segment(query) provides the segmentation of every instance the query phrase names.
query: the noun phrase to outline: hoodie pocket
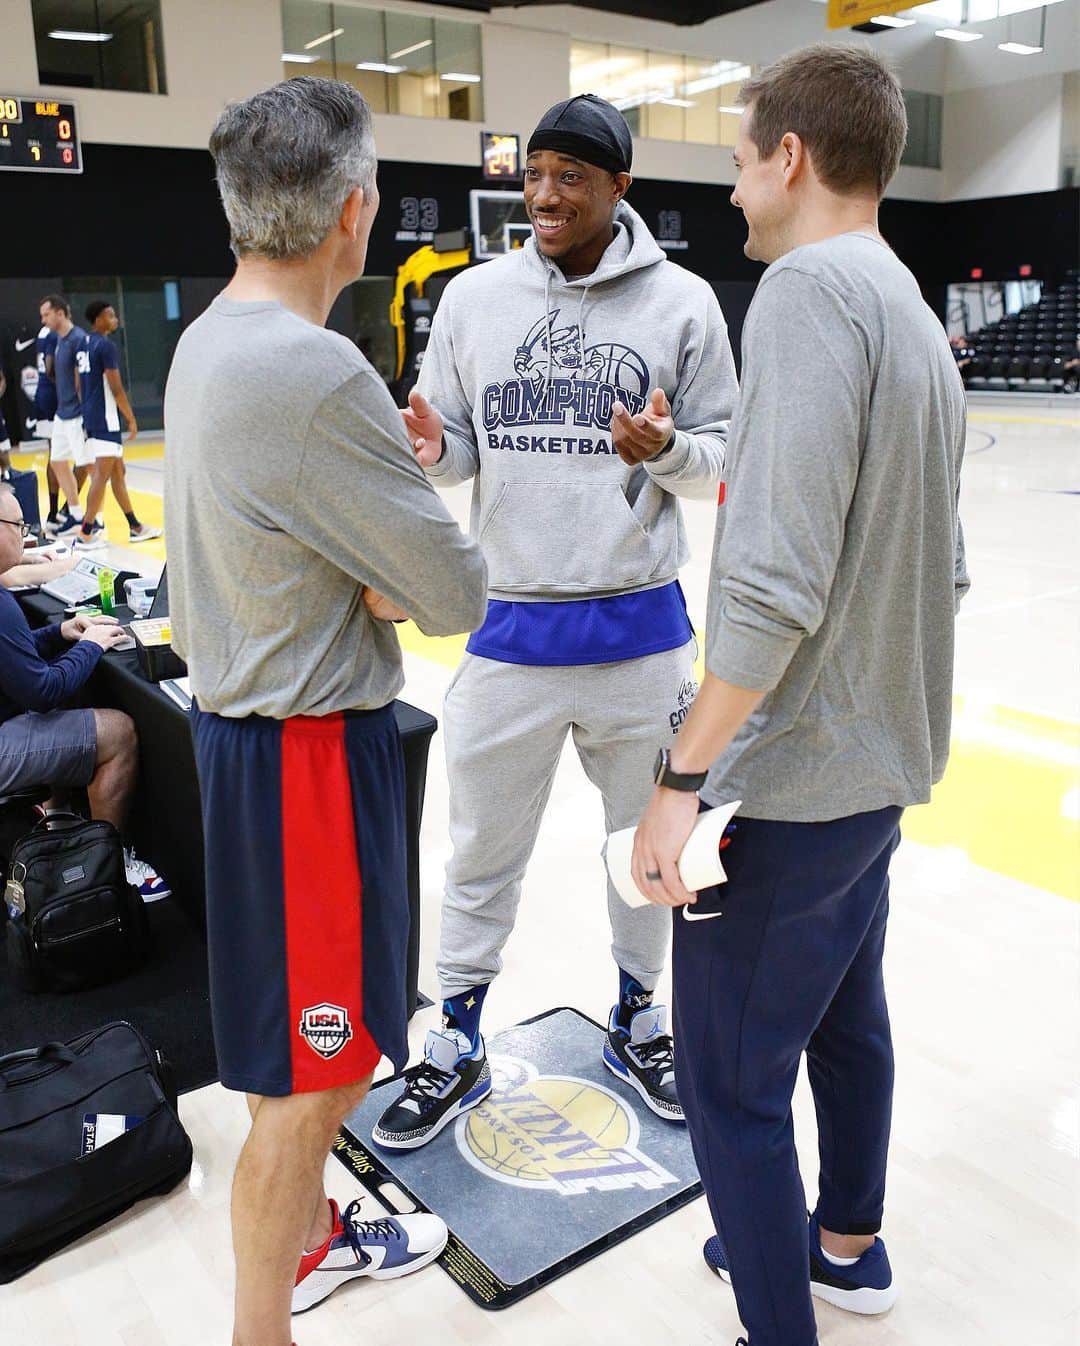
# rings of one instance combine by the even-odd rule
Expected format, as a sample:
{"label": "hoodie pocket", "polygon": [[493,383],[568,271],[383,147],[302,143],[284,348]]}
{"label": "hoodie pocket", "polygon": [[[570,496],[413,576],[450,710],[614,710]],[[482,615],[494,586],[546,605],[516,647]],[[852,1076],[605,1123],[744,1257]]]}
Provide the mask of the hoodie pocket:
{"label": "hoodie pocket", "polygon": [[587,593],[645,584],[658,566],[649,536],[633,511],[618,480],[576,484],[546,480],[502,483],[489,511],[482,515],[478,536],[488,561],[490,589],[525,592]]}

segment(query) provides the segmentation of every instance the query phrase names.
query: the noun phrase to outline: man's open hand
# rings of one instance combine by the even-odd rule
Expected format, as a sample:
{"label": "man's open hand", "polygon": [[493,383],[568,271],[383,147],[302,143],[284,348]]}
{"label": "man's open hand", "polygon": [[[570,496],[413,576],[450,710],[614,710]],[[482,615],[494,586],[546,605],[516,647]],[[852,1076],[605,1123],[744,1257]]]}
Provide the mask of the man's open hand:
{"label": "man's open hand", "polygon": [[613,444],[621,459],[630,466],[652,459],[667,446],[674,434],[674,427],[670,404],[662,389],[655,388],[644,410],[633,417],[623,403],[615,402],[611,426]]}

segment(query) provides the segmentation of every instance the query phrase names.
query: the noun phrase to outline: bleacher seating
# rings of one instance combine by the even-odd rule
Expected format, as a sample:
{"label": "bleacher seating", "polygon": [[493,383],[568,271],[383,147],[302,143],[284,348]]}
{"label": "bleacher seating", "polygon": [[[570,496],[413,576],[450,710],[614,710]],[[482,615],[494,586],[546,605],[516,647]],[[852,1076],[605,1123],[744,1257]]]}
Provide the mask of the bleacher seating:
{"label": "bleacher seating", "polygon": [[1080,303],[1080,274],[1072,271],[1055,290],[1045,292],[1038,302],[987,326],[968,338],[967,347],[957,351],[965,386],[973,390],[1006,391],[1076,392],[1080,383],[1080,327],[1077,322]]}

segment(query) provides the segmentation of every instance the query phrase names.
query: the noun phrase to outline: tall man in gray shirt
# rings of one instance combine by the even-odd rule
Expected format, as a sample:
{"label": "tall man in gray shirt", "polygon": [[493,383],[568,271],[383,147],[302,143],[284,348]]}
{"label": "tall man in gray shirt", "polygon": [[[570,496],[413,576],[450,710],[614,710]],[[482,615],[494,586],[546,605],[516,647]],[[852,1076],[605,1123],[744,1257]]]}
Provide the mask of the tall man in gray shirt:
{"label": "tall man in gray shirt", "polygon": [[[882,975],[889,865],[904,806],[926,801],[945,768],[950,726],[955,604],[967,585],[956,504],[965,433],[964,392],[942,327],[877,229],[878,203],[898,164],[906,133],[904,102],[896,78],[867,50],[822,46],[785,57],[744,86],[734,202],[747,216],[747,255],[769,263],[744,327],[743,389],[728,449],[726,502],[719,509],[707,626],[706,677],[638,829],[633,862],[636,883],[653,902],[675,908],[675,1042],[680,1094],[718,1233],[704,1249],[710,1266],[733,1285],[750,1346],[816,1346],[811,1293],[852,1312],[883,1313],[896,1295],[881,1239],[894,1063]],[[699,811],[698,789],[705,806],[743,800],[724,854],[728,884],[693,895],[684,889],[674,865]],[[791,1096],[804,1051],[818,1111],[820,1194],[808,1226],[792,1131]]]}
{"label": "tall man in gray shirt", "polygon": [[403,684],[400,652],[391,621],[408,613],[432,636],[470,631],[485,615],[486,570],[479,548],[460,531],[422,474],[382,380],[350,341],[324,329],[337,294],[361,274],[378,199],[370,112],[354,88],[334,81],[294,79],[225,109],[210,142],[238,266],[230,286],[180,338],[166,393],[166,504],[174,644],[187,661],[197,705],[192,718],[205,833],[212,1011],[222,1083],[247,1093],[253,1124],[234,1177],[232,1214],[237,1276],[234,1346],[290,1346],[289,1313],[309,1309],[354,1276],[396,1277],[431,1262],[447,1242],[443,1221],[424,1214],[365,1223],[327,1198],[321,1183],[327,1151],[343,1117],[364,1096],[382,1054],[402,1068],[407,1055],[404,981],[408,933],[403,761],[391,702]]}

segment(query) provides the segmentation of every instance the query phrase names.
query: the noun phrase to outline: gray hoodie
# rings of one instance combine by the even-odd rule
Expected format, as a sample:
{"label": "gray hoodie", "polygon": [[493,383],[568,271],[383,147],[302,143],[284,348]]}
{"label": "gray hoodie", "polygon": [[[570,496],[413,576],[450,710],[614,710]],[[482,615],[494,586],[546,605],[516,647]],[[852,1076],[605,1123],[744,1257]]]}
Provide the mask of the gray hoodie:
{"label": "gray hoodie", "polygon": [[[427,475],[447,487],[474,478],[471,526],[487,557],[490,597],[517,601],[591,598],[653,588],[671,582],[689,554],[676,496],[716,500],[723,470],[725,440],[738,386],[724,318],[710,284],[668,261],[641,218],[623,202],[616,211],[616,234],[593,274],[570,281],[541,254],[531,236],[523,249],[464,272],[448,284],[435,318],[418,385],[445,422],[445,452]],[[626,466],[612,447],[611,416],[617,399],[637,414],[657,386],[666,391],[677,430],[673,447],[641,467]]]}

